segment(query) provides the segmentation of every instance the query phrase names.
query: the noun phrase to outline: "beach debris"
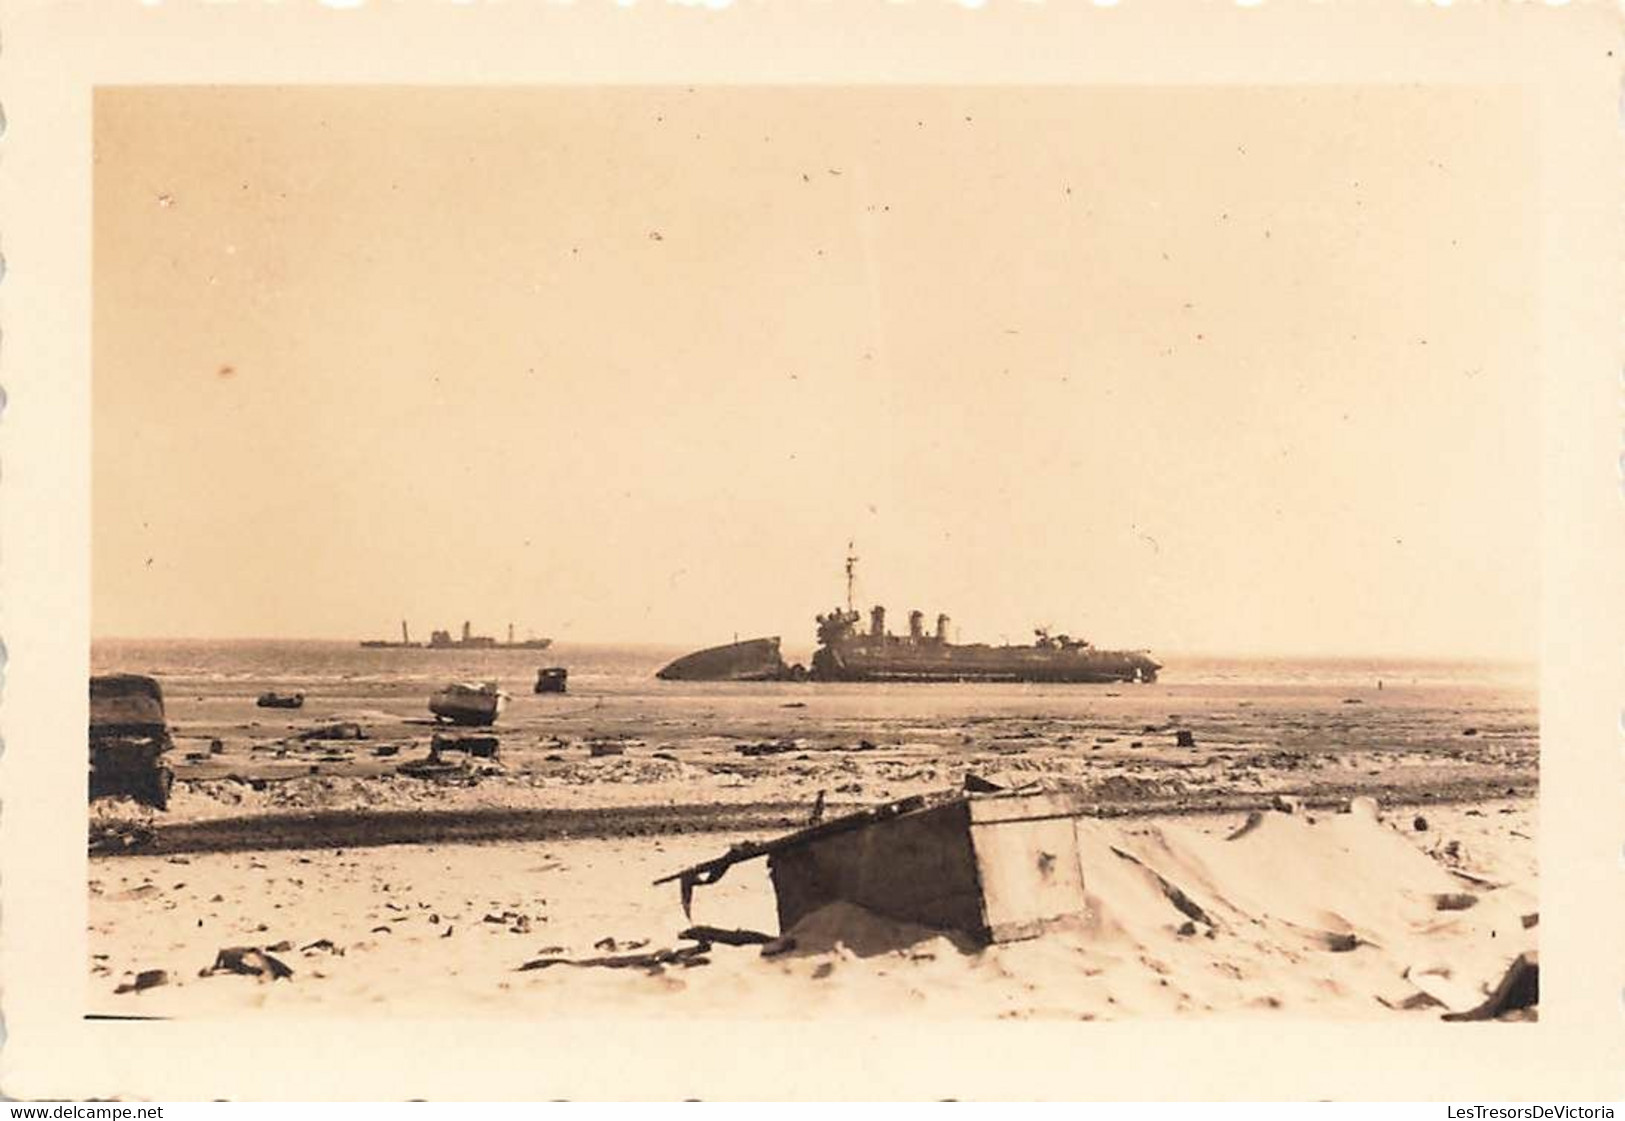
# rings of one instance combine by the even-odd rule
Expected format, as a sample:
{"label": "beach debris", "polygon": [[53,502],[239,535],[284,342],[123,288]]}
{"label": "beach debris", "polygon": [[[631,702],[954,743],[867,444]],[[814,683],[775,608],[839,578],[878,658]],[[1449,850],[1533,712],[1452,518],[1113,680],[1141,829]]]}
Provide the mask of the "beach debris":
{"label": "beach debris", "polygon": [[345,741],[366,739],[366,735],[360,724],[346,721],[321,725],[296,734],[293,738],[302,741]]}
{"label": "beach debris", "polygon": [[717,943],[734,946],[760,945],[765,946],[779,940],[774,936],[758,931],[743,928],[729,929],[706,925],[695,925],[685,929],[678,934],[679,939],[705,943]]}
{"label": "beach debris", "polygon": [[1527,1011],[1532,1014],[1539,1002],[1539,978],[1538,951],[1527,951],[1518,955],[1508,967],[1499,983],[1489,997],[1476,1007],[1443,1015],[1442,1020],[1454,1022],[1475,1021],[1507,1017],[1512,1013]]}
{"label": "beach debris", "polygon": [[1277,793],[1271,797],[1271,809],[1281,813],[1294,814],[1301,813],[1303,809],[1302,799],[1296,796]]}
{"label": "beach debris", "polygon": [[256,701],[256,706],[263,708],[290,709],[298,709],[303,707],[305,698],[302,692],[283,694],[273,691],[268,691],[259,695]]}
{"label": "beach debris", "polygon": [[290,941],[285,939],[265,947],[266,952],[290,952],[293,948]]}
{"label": "beach debris", "polygon": [[594,958],[574,959],[559,957],[539,957],[525,962],[517,967],[517,971],[532,971],[558,966],[615,968],[651,968],[673,965],[688,967],[709,964],[710,944],[702,942],[692,946],[621,955],[608,955]]}
{"label": "beach debris", "polygon": [[323,952],[337,956],[343,956],[345,950],[326,938],[320,938],[301,947],[301,954],[310,955]]}
{"label": "beach debris", "polygon": [[1469,893],[1462,892],[1458,893],[1440,893],[1433,895],[1435,908],[1440,911],[1463,911],[1471,908],[1479,902],[1479,896]]}
{"label": "beach debris", "polygon": [[816,825],[822,822],[824,817],[826,793],[825,789],[820,789],[817,793],[814,805],[809,814],[808,825]]}
{"label": "beach debris", "polygon": [[1197,744],[1193,732],[1183,729],[1176,731],[1176,747],[1196,748]]}
{"label": "beach debris", "polygon": [[382,744],[373,748],[372,754],[376,757],[388,757],[397,755],[400,751],[400,746],[395,744]]}
{"label": "beach debris", "polygon": [[122,983],[114,990],[116,994],[121,994],[144,991],[148,989],[164,985],[169,983],[169,975],[167,971],[162,969],[148,969],[134,974],[131,980]]}
{"label": "beach debris", "polygon": [[568,670],[564,667],[545,667],[538,670],[537,679],[533,687],[533,692],[537,694],[552,693],[561,694],[567,692],[567,684]]}
{"label": "beach debris", "polygon": [[499,757],[500,741],[497,736],[489,735],[446,735],[436,734],[431,740],[431,757],[446,752],[462,752],[472,758],[494,759]]}
{"label": "beach debris", "polygon": [[91,676],[89,683],[89,798],[127,797],[158,810],[166,809],[175,776],[161,757],[174,746],[167,725],[161,687],[153,677],[130,674]]}
{"label": "beach debris", "polygon": [[446,784],[471,786],[477,783],[486,771],[486,767],[476,768],[469,760],[447,761],[432,755],[401,763],[396,768],[396,773]]}
{"label": "beach debris", "polygon": [[738,754],[749,757],[763,756],[787,753],[798,750],[798,745],[794,739],[788,739],[736,745],[735,750]]}
{"label": "beach debris", "polygon": [[225,750],[224,742],[218,738],[214,738],[210,740],[209,749],[210,754],[223,754]]}
{"label": "beach debris", "polygon": [[1419,832],[1426,832],[1429,828],[1429,824],[1426,818],[1421,815],[1417,815],[1413,821],[1413,830]]}
{"label": "beach debris", "polygon": [[963,789],[969,792],[978,793],[994,793],[1002,791],[1006,788],[972,772],[966,771],[963,781]]}
{"label": "beach debris", "polygon": [[1465,737],[1470,737],[1477,736],[1479,733],[1477,727],[1470,727],[1463,730],[1462,735]]}
{"label": "beach debris", "polygon": [[152,826],[143,822],[124,820],[101,820],[91,822],[89,827],[88,850],[90,854],[103,855],[137,850],[151,843],[157,835]]}
{"label": "beach debris", "polygon": [[777,900],[780,930],[789,931],[804,917],[833,903],[851,904],[886,918],[920,926],[957,931],[984,943],[1037,936],[1049,923],[1087,910],[1078,859],[1060,859],[1051,839],[1083,813],[1086,805],[1071,796],[1008,792],[970,797],[960,790],[930,796],[916,795],[811,826],[769,842],[737,845],[723,856],[657,880],[679,882],[685,914],[690,913],[693,888],[718,881],[734,864],[765,856]]}
{"label": "beach debris", "polygon": [[200,972],[200,976],[209,976],[223,972],[245,975],[257,976],[266,980],[274,980],[291,977],[294,971],[280,960],[258,947],[237,946],[220,949],[214,963],[211,967]]}
{"label": "beach debris", "polygon": [[611,740],[593,740],[588,743],[590,757],[596,758],[610,756],[625,755],[626,745],[623,741]]}

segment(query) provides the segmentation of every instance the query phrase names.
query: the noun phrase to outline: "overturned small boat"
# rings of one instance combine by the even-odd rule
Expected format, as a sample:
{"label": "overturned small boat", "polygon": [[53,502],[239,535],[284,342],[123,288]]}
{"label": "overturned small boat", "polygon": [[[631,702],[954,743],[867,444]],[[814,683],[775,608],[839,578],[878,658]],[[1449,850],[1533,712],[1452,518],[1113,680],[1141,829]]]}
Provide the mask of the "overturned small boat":
{"label": "overturned small boat", "polygon": [[273,691],[269,691],[260,695],[255,702],[258,708],[297,709],[302,708],[304,701],[304,693],[282,694]]}
{"label": "overturned small boat", "polygon": [[429,709],[436,718],[463,725],[489,725],[495,722],[507,699],[507,695],[500,690],[495,683],[453,683],[433,694],[429,701]]}

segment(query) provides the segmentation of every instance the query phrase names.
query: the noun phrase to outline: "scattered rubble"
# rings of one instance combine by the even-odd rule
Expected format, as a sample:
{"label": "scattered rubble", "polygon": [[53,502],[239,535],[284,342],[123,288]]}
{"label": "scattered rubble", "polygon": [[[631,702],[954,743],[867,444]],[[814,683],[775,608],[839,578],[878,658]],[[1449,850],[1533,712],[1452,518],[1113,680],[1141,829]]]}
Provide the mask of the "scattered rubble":
{"label": "scattered rubble", "polygon": [[265,980],[276,980],[293,976],[293,970],[280,960],[261,948],[240,946],[220,949],[213,965],[207,969],[200,971],[200,976],[205,977],[224,972],[246,975],[257,976]]}

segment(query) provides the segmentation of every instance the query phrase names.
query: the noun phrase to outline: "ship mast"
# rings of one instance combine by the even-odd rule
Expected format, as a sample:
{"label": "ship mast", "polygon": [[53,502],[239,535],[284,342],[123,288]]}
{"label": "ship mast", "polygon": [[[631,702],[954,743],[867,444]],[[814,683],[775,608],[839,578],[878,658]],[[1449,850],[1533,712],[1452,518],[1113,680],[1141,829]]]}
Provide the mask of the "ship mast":
{"label": "ship mast", "polygon": [[855,541],[849,540],[848,547],[848,553],[845,559],[846,589],[846,605],[849,613],[854,610],[854,592],[855,568],[858,558],[853,552]]}

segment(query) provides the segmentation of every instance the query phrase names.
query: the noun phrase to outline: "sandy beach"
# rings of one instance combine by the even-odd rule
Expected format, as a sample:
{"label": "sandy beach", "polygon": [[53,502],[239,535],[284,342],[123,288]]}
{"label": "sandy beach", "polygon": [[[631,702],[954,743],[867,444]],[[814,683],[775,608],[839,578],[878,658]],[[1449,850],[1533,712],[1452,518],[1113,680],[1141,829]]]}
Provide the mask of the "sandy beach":
{"label": "sandy beach", "polygon": [[[499,752],[424,778],[398,769],[428,757],[436,734],[419,680],[205,679],[172,674],[166,689],[177,779],[169,811],[154,815],[117,801],[94,803],[90,894],[93,1014],[191,1016],[266,1010],[451,1014],[823,1015],[840,1013],[1092,1018],[1289,1011],[1327,1017],[1435,1016],[1479,1001],[1516,954],[1535,945],[1538,747],[1531,699],[1515,690],[1425,681],[1262,683],[1225,679],[1119,687],[666,686],[634,672],[580,677],[566,696],[529,695],[518,672],[532,661],[503,654],[476,666],[413,668],[500,680],[514,696],[494,730]],[[764,861],[748,862],[696,896],[692,920],[684,918],[675,886],[651,881],[747,840],[763,840],[805,825],[821,794],[827,817],[914,794],[960,788],[968,774],[1006,788],[1060,791],[1083,799],[1118,853],[1143,845],[1148,868],[1190,843],[1200,854],[1164,868],[1192,898],[1206,895],[1214,926],[1201,937],[1158,897],[1108,889],[1116,862],[1084,876],[1103,885],[1079,922],[1028,941],[978,948],[959,937],[857,913],[820,914],[804,929],[780,933]],[[1222,882],[1206,870],[1247,839],[1227,842],[1260,808],[1297,805],[1265,818],[1309,834],[1271,836],[1245,865],[1303,858],[1361,796],[1381,807],[1380,818],[1295,889]],[[679,934],[693,923],[795,936],[794,950],[766,958],[757,946],[700,946]],[[279,980],[213,968],[220,949],[256,948],[292,972]],[[525,963],[612,958],[684,949],[676,961],[615,968]],[[303,710],[255,708],[257,687],[305,690]],[[337,724],[354,724],[363,739],[302,738]],[[1439,911],[1436,897],[1471,894],[1463,910]],[[1420,863],[1408,873],[1395,864],[1390,839]]]}

